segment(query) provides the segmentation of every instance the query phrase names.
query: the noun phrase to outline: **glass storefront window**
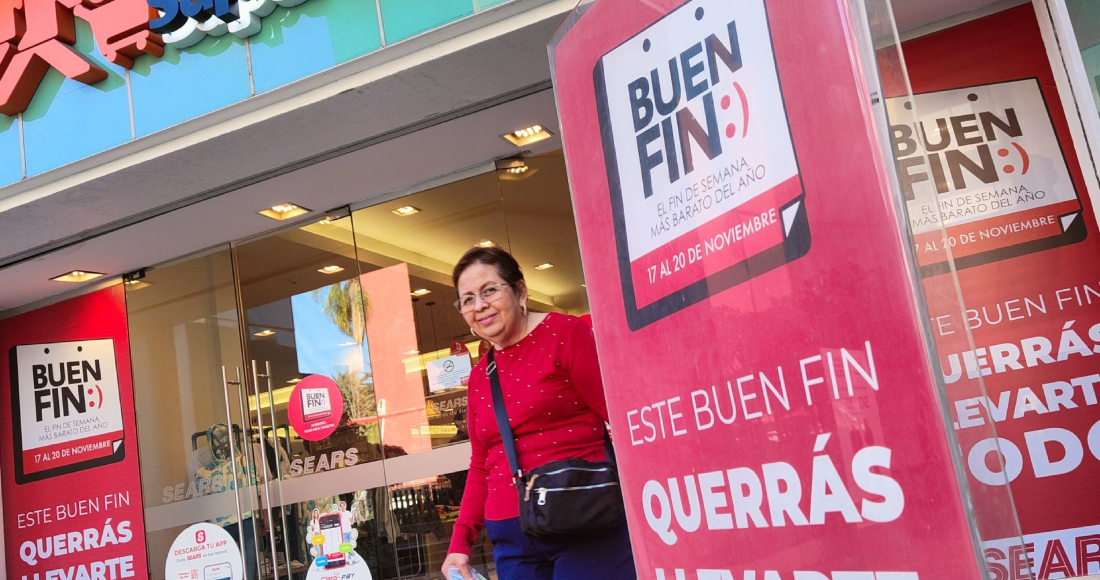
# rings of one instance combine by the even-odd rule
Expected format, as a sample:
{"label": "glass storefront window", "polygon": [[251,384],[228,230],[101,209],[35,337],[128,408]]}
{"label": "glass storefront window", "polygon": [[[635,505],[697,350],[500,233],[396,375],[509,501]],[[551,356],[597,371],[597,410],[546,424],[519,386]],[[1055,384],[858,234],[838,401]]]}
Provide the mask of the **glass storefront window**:
{"label": "glass storefront window", "polygon": [[[466,483],[470,444],[465,417],[467,380],[482,347],[453,306],[452,267],[474,245],[496,244],[515,253],[529,280],[532,310],[587,315],[588,305],[561,151],[522,160],[523,170],[494,170],[415,194],[276,233],[154,269],[128,291],[151,566],[155,578],[163,578],[163,562],[172,540],[190,524],[207,521],[223,526],[241,544],[249,580],[301,580],[319,555],[339,561],[340,566],[366,566],[377,579],[434,578],[444,560]],[[488,539],[475,546],[471,562],[487,577],[496,578]],[[227,486],[204,483],[203,474],[223,464],[237,465],[237,479]],[[219,464],[216,442],[232,441],[233,453]],[[165,393],[179,404],[163,405]]]}

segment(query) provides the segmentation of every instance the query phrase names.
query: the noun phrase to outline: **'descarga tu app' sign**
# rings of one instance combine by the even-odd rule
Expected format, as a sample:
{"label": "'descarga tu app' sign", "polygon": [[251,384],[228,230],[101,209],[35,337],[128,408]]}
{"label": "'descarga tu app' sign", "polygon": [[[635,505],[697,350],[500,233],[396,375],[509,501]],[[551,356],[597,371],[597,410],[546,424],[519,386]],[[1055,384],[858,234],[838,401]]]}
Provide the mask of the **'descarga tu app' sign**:
{"label": "'descarga tu app' sign", "polygon": [[886,107],[863,87],[864,76],[850,49],[858,39],[843,5],[829,0],[594,0],[563,28],[551,49],[562,131],[592,307],[608,401],[639,577],[651,580],[977,580],[986,574],[978,558],[944,422],[905,251],[886,177],[888,155],[873,138],[873,107]]}
{"label": "'descarga tu app' sign", "polygon": [[300,4],[306,0],[17,0],[0,2],[0,113],[11,116],[25,111],[49,69],[53,68],[68,78],[91,85],[107,79],[108,72],[79,53],[74,46],[77,40],[74,18],[79,18],[89,24],[99,51],[109,62],[125,68],[133,68],[135,58],[144,55],[163,56],[165,44],[183,48],[194,45],[207,35],[218,36],[230,33],[243,38],[259,33],[262,19],[279,6],[288,7]]}

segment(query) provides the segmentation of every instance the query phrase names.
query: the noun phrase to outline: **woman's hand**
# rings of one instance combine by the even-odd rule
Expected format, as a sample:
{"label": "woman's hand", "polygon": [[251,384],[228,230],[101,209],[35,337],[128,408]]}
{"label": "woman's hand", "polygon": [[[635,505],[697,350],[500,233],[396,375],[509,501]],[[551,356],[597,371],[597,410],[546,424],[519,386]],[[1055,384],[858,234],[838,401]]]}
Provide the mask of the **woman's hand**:
{"label": "woman's hand", "polygon": [[449,553],[444,561],[441,568],[444,578],[449,579],[449,568],[458,568],[462,576],[466,580],[475,580],[469,564],[470,559],[468,555],[459,553]]}

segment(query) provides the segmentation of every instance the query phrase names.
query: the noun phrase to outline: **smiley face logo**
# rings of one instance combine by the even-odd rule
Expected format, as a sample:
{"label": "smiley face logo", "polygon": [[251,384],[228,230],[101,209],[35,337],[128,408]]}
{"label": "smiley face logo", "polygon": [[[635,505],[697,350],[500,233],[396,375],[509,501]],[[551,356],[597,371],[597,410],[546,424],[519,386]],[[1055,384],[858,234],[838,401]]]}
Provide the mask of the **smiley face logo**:
{"label": "smiley face logo", "polygon": [[[750,109],[747,96],[743,88],[739,82],[734,82],[732,86],[734,91],[733,94],[737,96],[740,105],[741,117],[741,138],[747,137],[750,115]],[[729,111],[734,103],[732,95],[727,94],[721,98],[720,105],[723,111]],[[725,133],[728,139],[732,139],[737,136],[737,126],[732,121],[725,126]]]}
{"label": "smiley face logo", "polygon": [[102,408],[104,399],[102,390],[98,384],[87,389],[88,401],[88,406],[92,408]]}

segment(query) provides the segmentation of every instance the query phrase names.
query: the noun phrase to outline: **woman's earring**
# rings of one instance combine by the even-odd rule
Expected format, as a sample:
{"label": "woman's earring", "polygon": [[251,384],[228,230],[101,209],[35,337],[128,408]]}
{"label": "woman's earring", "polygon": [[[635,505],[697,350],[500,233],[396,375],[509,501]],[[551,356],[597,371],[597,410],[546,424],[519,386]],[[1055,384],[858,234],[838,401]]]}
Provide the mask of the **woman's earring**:
{"label": "woman's earring", "polygon": [[470,333],[474,336],[480,338],[480,337],[472,327],[470,327]]}
{"label": "woman's earring", "polygon": [[527,306],[525,303],[521,305],[523,316],[527,316],[528,314]]}

